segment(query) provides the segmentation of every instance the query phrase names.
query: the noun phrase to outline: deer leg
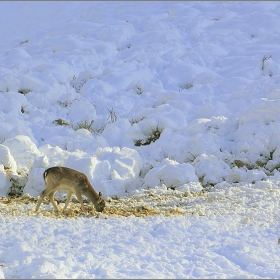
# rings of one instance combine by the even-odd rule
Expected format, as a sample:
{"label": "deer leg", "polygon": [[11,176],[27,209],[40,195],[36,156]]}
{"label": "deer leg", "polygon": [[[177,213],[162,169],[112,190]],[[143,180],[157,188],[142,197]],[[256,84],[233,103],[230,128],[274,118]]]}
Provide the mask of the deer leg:
{"label": "deer leg", "polygon": [[46,189],[41,192],[38,202],[37,203],[37,205],[35,211],[38,211],[42,202],[44,197],[45,197],[47,193]]}
{"label": "deer leg", "polygon": [[68,191],[68,193],[64,208],[63,207],[63,211],[66,210],[67,207],[69,203],[73,193],[74,192]]}
{"label": "deer leg", "polygon": [[54,200],[54,195],[56,191],[57,190],[50,192],[49,195],[50,200],[54,207],[56,211],[60,211],[60,210],[57,205],[57,204]]}
{"label": "deer leg", "polygon": [[76,191],[76,193],[75,193],[81,205],[82,210],[86,213],[87,213],[87,211],[85,207],[84,208],[83,199],[81,193]]}

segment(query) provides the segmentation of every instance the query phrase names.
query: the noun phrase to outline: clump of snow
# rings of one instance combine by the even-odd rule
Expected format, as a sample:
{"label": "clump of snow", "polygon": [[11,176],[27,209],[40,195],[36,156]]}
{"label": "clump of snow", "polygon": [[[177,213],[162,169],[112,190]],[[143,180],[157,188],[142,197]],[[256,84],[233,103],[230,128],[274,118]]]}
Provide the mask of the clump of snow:
{"label": "clump of snow", "polygon": [[16,172],[17,168],[17,165],[15,160],[11,154],[9,148],[7,146],[0,144],[0,163],[7,169],[11,170],[12,172]]}
{"label": "clump of snow", "polygon": [[194,166],[198,176],[202,181],[203,185],[212,184],[216,184],[224,180],[226,176],[228,176],[230,169],[229,165],[227,164],[222,160],[213,155],[202,154],[196,158],[193,163]]}
{"label": "clump of snow", "polygon": [[144,178],[144,180],[146,187],[152,188],[156,186],[163,184],[168,188],[176,188],[190,182],[199,182],[193,166],[189,163],[185,163],[181,164],[173,160],[165,159],[159,163],[155,164],[155,166],[148,172]]}
{"label": "clump of snow", "polygon": [[0,190],[0,196],[5,196],[9,193],[11,185],[11,183],[9,179],[11,174],[5,170],[5,166],[2,164],[0,164],[0,183],[2,187]]}
{"label": "clump of snow", "polygon": [[1,144],[9,148],[9,150],[14,159],[16,163],[17,168],[17,172],[20,172],[28,170],[32,165],[34,160],[39,156],[41,156],[41,154],[38,149],[35,143],[34,144],[28,136],[20,135],[19,135],[12,138],[6,140]]}

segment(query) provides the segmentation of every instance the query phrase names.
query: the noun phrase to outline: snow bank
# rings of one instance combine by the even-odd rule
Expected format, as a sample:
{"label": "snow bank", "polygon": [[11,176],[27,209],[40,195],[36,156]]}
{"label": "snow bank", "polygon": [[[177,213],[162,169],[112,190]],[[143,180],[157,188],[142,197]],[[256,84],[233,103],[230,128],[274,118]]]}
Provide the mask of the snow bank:
{"label": "snow bank", "polygon": [[[1,130],[0,134],[2,158],[0,162],[8,172],[4,173],[1,188],[8,190],[10,171],[15,175],[29,174],[24,192],[29,192],[35,195],[43,189],[42,176],[43,170],[54,165],[68,166],[84,172],[95,186],[108,196],[128,194],[138,189],[164,186],[178,188],[190,183],[200,183],[202,187],[227,182],[253,182],[267,179],[280,166],[279,129],[279,74],[277,45],[271,32],[259,32],[247,26],[251,19],[259,26],[254,15],[255,8],[261,13],[262,9],[250,3],[241,15],[230,3],[220,6],[210,2],[207,7],[196,3],[157,4],[147,12],[139,2],[136,7],[143,12],[143,18],[135,13],[136,8],[129,3],[125,8],[118,3],[108,9],[106,3],[73,3],[68,6],[62,3],[44,5],[46,12],[41,5],[22,3],[19,8],[28,11],[34,6],[41,18],[36,18],[29,12],[24,13],[25,19],[17,19],[17,11],[3,22],[3,26],[8,26],[16,38],[6,33],[6,43],[1,42],[0,109]],[[47,15],[54,14],[52,25],[46,22]],[[3,3],[1,8],[10,10],[14,5]],[[39,30],[29,29],[27,22],[37,26]],[[271,3],[268,7],[273,11],[278,8]],[[272,11],[274,21],[278,23],[278,19]],[[113,9],[117,12],[113,16],[109,9]]]}

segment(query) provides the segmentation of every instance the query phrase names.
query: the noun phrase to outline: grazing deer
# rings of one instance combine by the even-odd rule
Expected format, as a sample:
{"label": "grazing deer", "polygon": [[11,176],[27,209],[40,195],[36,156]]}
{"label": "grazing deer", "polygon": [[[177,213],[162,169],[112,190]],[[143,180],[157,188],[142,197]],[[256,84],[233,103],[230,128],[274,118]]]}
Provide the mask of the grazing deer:
{"label": "grazing deer", "polygon": [[65,210],[68,205],[73,193],[75,194],[81,204],[81,207],[84,212],[88,212],[84,207],[82,195],[84,195],[91,200],[95,208],[98,212],[102,212],[105,206],[105,202],[100,191],[98,195],[97,193],[91,185],[86,175],[82,173],[72,169],[64,167],[52,167],[44,171],[43,175],[46,187],[41,193],[35,211],[38,211],[42,202],[43,198],[48,194],[50,199],[56,211],[60,211],[58,207],[54,200],[54,194],[59,190],[67,190],[68,192],[67,198],[63,210]]}

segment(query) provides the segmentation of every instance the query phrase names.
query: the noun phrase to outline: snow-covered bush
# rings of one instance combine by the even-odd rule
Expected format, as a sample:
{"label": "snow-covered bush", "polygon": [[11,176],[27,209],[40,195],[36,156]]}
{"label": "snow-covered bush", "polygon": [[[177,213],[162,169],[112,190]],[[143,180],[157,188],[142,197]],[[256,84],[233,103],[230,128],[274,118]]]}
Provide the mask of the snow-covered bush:
{"label": "snow-covered bush", "polygon": [[32,142],[28,136],[20,135],[17,136],[6,140],[1,144],[9,148],[11,154],[16,162],[17,170],[15,171],[20,172],[21,172],[29,170],[29,169],[33,163],[34,160],[39,156],[41,156],[41,154],[37,147],[35,143]]}
{"label": "snow-covered bush", "polygon": [[225,179],[230,173],[230,168],[228,164],[227,164],[222,160],[213,155],[202,154],[195,159],[193,163],[197,176],[204,186],[209,185],[214,185],[221,182],[225,180]]}
{"label": "snow-covered bush", "polygon": [[163,184],[168,188],[173,188],[175,189],[187,183],[192,182],[198,182],[198,178],[195,173],[193,166],[189,163],[184,163],[180,164],[173,160],[165,159],[160,162],[155,164],[155,166],[148,172],[144,178],[144,186],[147,187],[152,188],[156,186],[159,186]]}

